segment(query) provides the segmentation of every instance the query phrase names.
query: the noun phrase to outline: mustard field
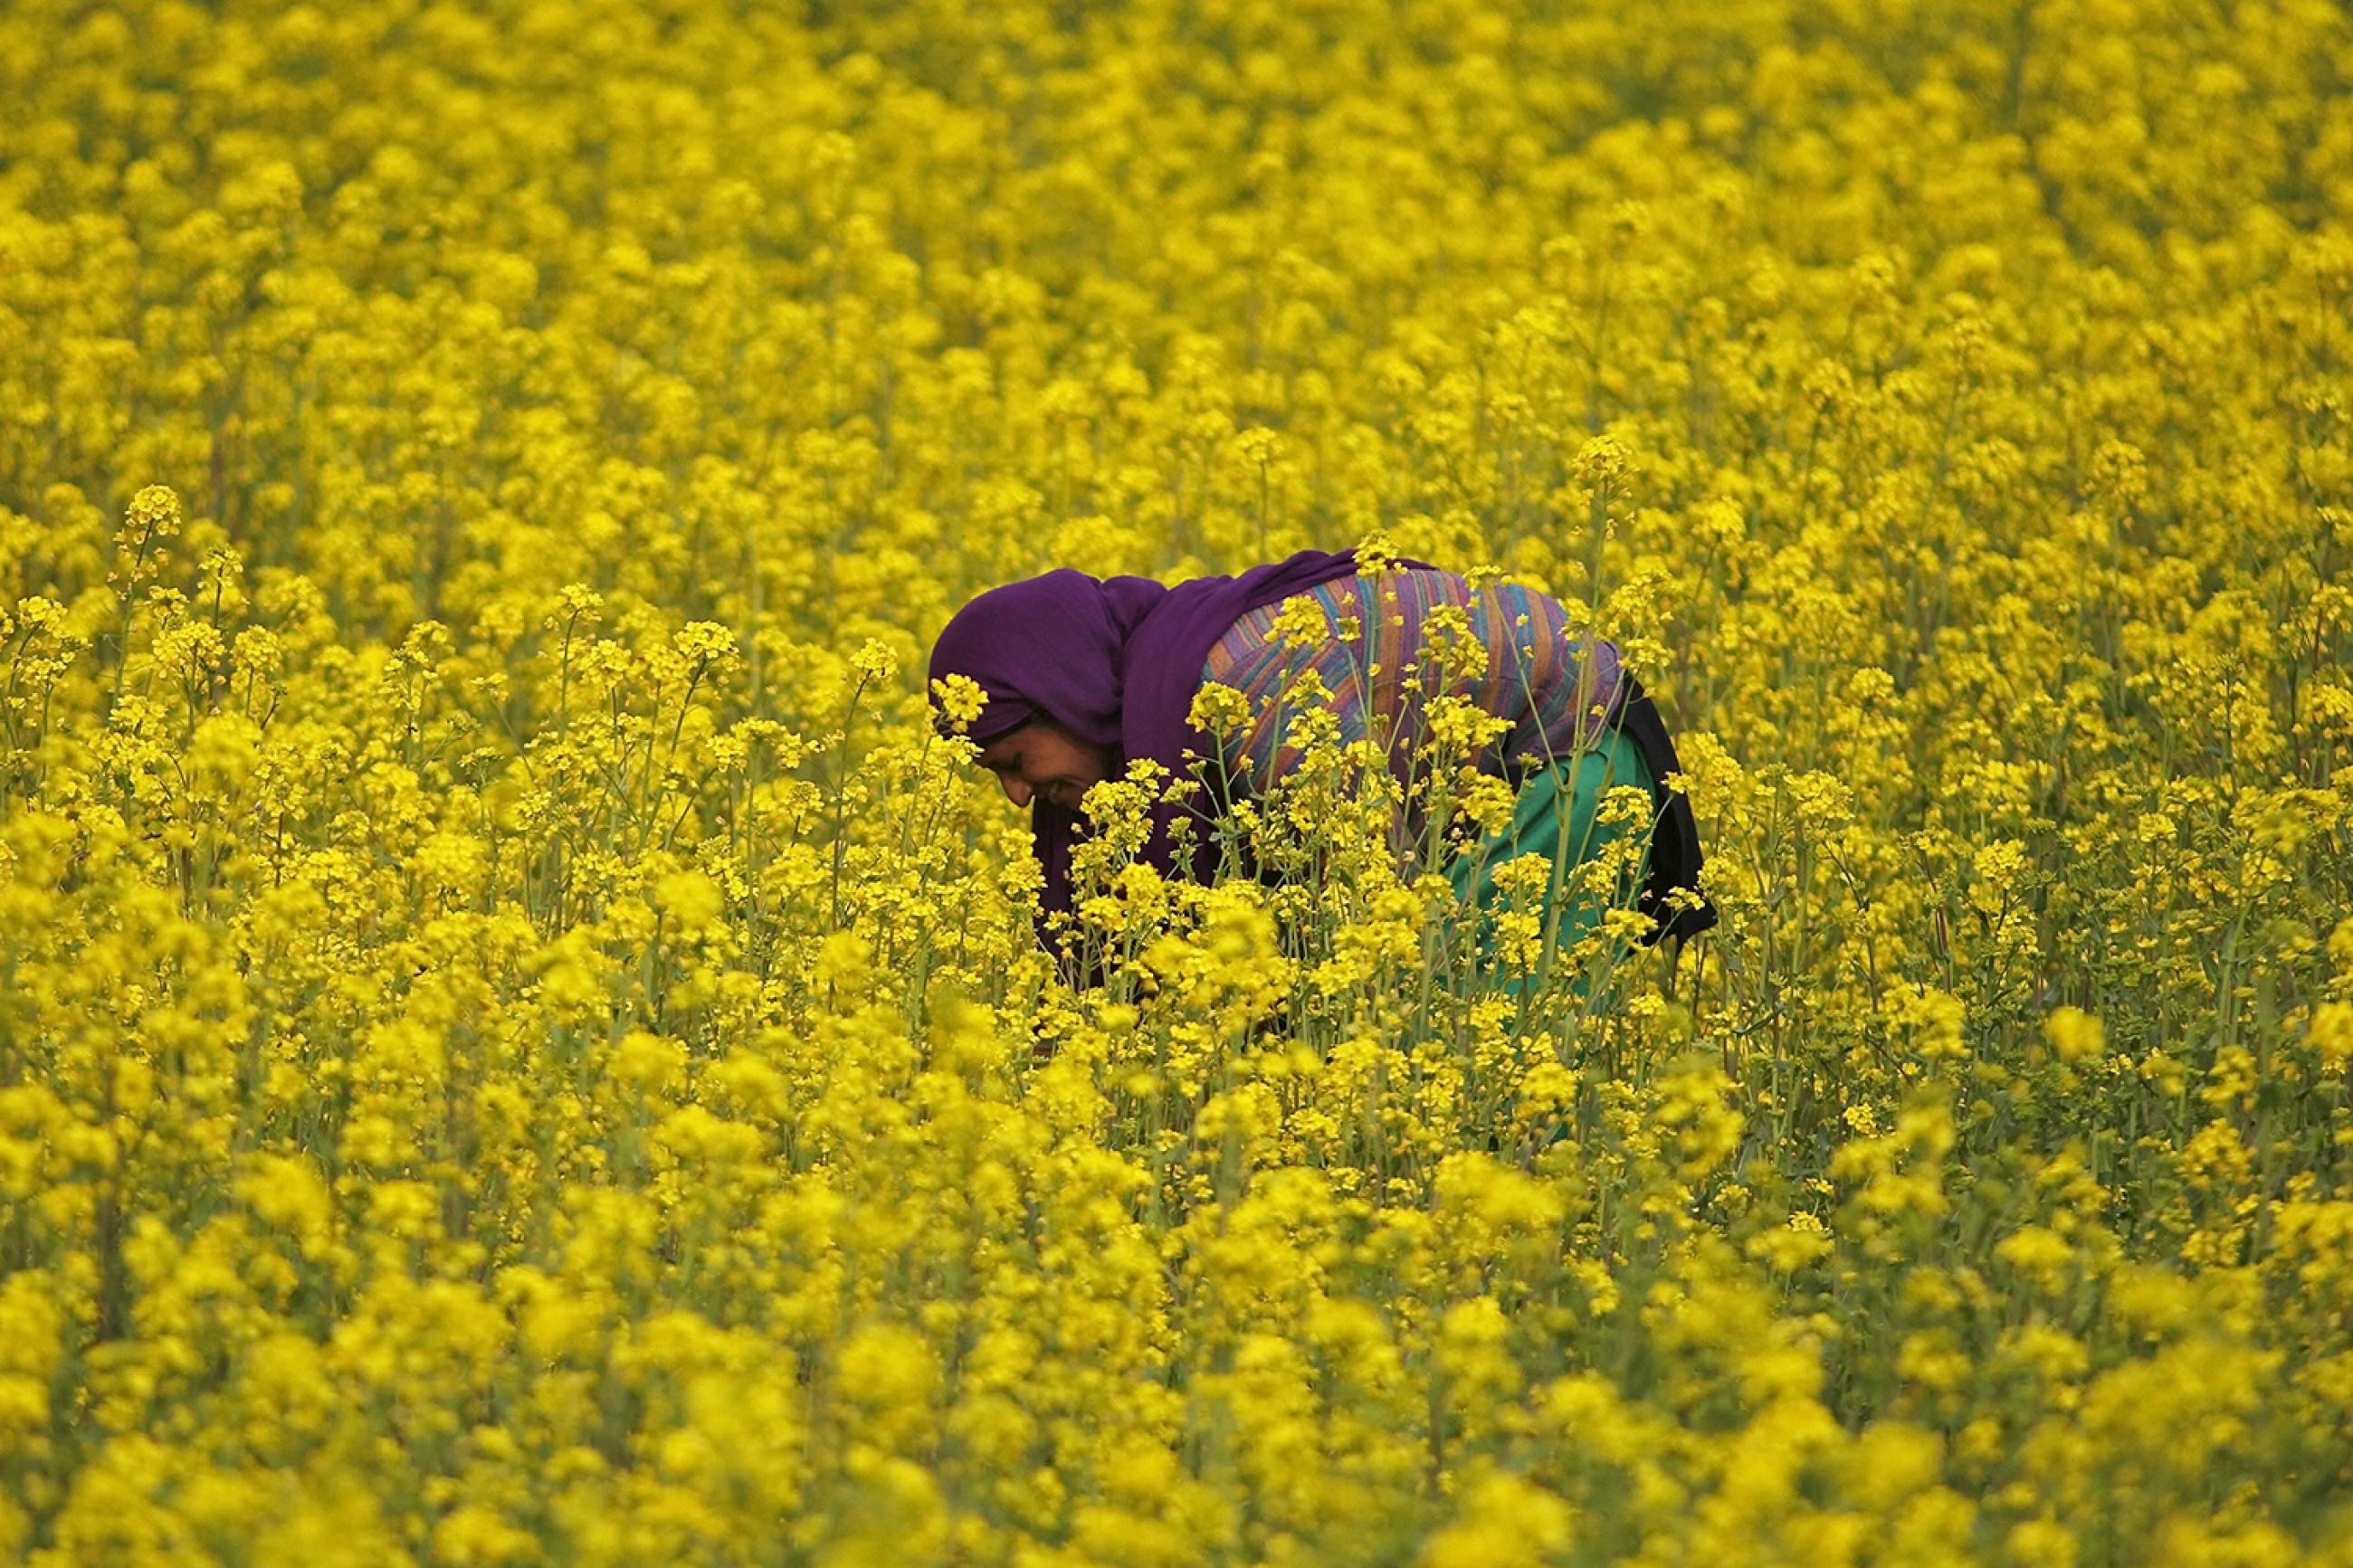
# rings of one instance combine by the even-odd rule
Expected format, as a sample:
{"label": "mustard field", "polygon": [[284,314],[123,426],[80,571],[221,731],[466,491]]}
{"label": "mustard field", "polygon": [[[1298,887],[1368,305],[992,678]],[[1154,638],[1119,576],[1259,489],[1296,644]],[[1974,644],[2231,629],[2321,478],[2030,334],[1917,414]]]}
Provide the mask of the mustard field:
{"label": "mustard field", "polygon": [[[0,26],[0,1559],[39,1564],[1518,1565],[2353,1563],[2353,16],[2329,0],[1827,0],[826,3],[11,0]],[[1526,879],[1494,968],[1445,937],[1450,889],[1383,852],[1375,801],[1334,752],[1250,827],[1292,878],[1172,883],[1133,857],[1149,778],[1101,786],[1080,914],[1101,983],[1074,989],[1036,939],[1028,822],[931,717],[925,650],[971,595],[1058,565],[1176,580],[1354,545],[1540,587],[1620,649],[1673,727],[1721,923],[1678,952],[1610,918],[1567,983],[1525,987]]]}

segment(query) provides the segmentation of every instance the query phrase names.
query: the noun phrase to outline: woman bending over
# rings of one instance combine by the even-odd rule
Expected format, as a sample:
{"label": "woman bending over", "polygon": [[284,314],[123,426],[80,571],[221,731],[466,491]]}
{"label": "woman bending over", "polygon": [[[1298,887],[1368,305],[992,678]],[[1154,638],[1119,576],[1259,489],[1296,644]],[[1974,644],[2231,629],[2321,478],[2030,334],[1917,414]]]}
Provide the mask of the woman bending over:
{"label": "woman bending over", "polygon": [[[936,703],[950,675],[976,682],[985,702],[965,731],[1014,805],[1030,807],[1033,846],[1043,873],[1041,933],[1071,904],[1071,848],[1085,826],[1081,803],[1092,784],[1122,776],[1128,763],[1148,759],[1186,779],[1202,759],[1208,802],[1197,817],[1271,789],[1301,764],[1298,691],[1321,689],[1338,742],[1377,741],[1406,791],[1392,842],[1404,858],[1414,841],[1433,703],[1493,718],[1467,761],[1514,789],[1513,818],[1474,853],[1445,864],[1464,907],[1491,908],[1498,896],[1493,870],[1514,856],[1543,854],[1554,866],[1547,899],[1554,950],[1568,951],[1601,919],[1600,901],[1575,893],[1574,870],[1629,831],[1645,838],[1634,906],[1654,922],[1643,941],[1684,940],[1715,923],[1715,912],[1697,889],[1701,853],[1689,801],[1663,782],[1680,768],[1662,718],[1607,640],[1572,638],[1562,606],[1543,594],[1510,584],[1484,584],[1414,562],[1376,572],[1348,553],[1308,552],[1241,574],[1166,586],[1150,579],[1059,570],[988,590],[963,606],[938,637],[928,665]],[[1212,833],[1198,832],[1182,866],[1171,827],[1187,807],[1172,801],[1157,807],[1145,857],[1162,870],[1206,880],[1217,863]],[[1215,736],[1193,725],[1194,701],[1205,685],[1239,691],[1247,715]],[[1651,821],[1630,826],[1597,820],[1603,793],[1627,784],[1651,793]]]}

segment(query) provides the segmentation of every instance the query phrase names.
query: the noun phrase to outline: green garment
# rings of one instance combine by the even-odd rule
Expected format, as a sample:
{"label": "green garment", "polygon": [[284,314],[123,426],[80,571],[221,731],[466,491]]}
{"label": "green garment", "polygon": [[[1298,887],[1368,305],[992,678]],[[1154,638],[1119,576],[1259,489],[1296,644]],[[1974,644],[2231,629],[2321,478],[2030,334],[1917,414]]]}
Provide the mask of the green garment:
{"label": "green garment", "polygon": [[[1532,974],[1505,979],[1502,989],[1517,997],[1541,982],[1546,970],[1595,928],[1608,907],[1632,907],[1648,873],[1650,821],[1597,823],[1601,795],[1610,788],[1632,785],[1654,794],[1655,782],[1633,742],[1622,731],[1612,730],[1593,748],[1534,771],[1522,785],[1510,824],[1446,868],[1461,905],[1483,912],[1502,903],[1492,873],[1513,858],[1532,853],[1546,856],[1553,866],[1541,915],[1548,922],[1556,921],[1547,954]],[[1630,836],[1642,839],[1642,854],[1630,878],[1622,879],[1614,900],[1570,887],[1572,872],[1613,841]],[[1494,959],[1493,925],[1481,919],[1480,952],[1482,969]],[[1586,994],[1586,978],[1581,974],[1573,985],[1577,995]]]}

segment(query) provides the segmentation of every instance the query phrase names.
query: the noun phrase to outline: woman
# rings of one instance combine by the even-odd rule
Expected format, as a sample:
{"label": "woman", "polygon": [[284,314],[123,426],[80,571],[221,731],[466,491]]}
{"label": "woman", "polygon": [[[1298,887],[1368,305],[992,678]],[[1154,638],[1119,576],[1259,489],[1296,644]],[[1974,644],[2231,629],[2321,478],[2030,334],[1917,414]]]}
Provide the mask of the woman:
{"label": "woman", "polygon": [[[1071,846],[1084,826],[1081,804],[1087,788],[1147,758],[1179,778],[1193,776],[1193,757],[1222,763],[1225,782],[1247,791],[1266,789],[1299,761],[1278,699],[1306,668],[1322,675],[1345,742],[1374,731],[1405,759],[1421,739],[1425,701],[1404,668],[1422,656],[1424,626],[1467,625],[1486,647],[1486,673],[1446,685],[1509,726],[1476,760],[1518,786],[1514,820],[1477,855],[1449,868],[1466,901],[1493,902],[1492,868],[1515,854],[1555,853],[1556,898],[1567,869],[1597,853],[1610,836],[1593,822],[1599,794],[1628,783],[1651,789],[1657,807],[1637,908],[1655,921],[1647,943],[1671,933],[1681,941],[1715,923],[1715,910],[1697,894],[1700,849],[1688,800],[1661,783],[1679,767],[1662,721],[1608,642],[1575,643],[1559,605],[1540,594],[1500,584],[1474,590],[1465,579],[1414,561],[1370,573],[1349,552],[1304,552],[1236,576],[1197,579],[1172,587],[1134,575],[1100,579],[1066,568],[988,590],[960,609],[937,638],[929,664],[934,694],[951,674],[974,680],[987,700],[965,731],[1014,804],[1031,808],[1033,846],[1044,874],[1041,921],[1071,907]],[[1190,723],[1194,697],[1206,681],[1237,688],[1250,700],[1253,721],[1221,741]],[[1167,801],[1155,811],[1145,856],[1166,872],[1176,871],[1172,828],[1184,805]],[[1216,864],[1211,835],[1199,833],[1186,874],[1205,881]],[[1313,623],[1303,598],[1323,612],[1324,637],[1303,645],[1282,629]],[[1567,948],[1599,911],[1588,910],[1557,931],[1555,945]]]}

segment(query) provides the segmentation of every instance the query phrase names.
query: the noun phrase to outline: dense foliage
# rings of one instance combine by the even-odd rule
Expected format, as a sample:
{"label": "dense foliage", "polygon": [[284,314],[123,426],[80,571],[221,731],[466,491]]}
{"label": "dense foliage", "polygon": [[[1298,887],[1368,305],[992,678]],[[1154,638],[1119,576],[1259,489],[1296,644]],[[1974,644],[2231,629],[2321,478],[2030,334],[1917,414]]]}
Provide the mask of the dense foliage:
{"label": "dense foliage", "polygon": [[[2353,1554],[2353,452],[2343,360],[2353,333],[2353,21],[2327,0],[1484,5],[1472,0],[730,5],[695,0],[13,3],[0,23],[0,1552],[38,1563],[2272,1563]],[[1062,986],[1031,936],[1023,824],[925,717],[922,652],[969,593],[1055,563],[1178,577],[1365,540],[1543,586],[1621,647],[1675,725],[1724,923],[1683,952],[1591,952],[1578,984],[1508,991],[1451,942],[1442,879],[1400,877],[1336,755],[1258,827],[1306,879],[1175,889],[1117,863],[1136,790],[1099,795],[1101,988]]]}

